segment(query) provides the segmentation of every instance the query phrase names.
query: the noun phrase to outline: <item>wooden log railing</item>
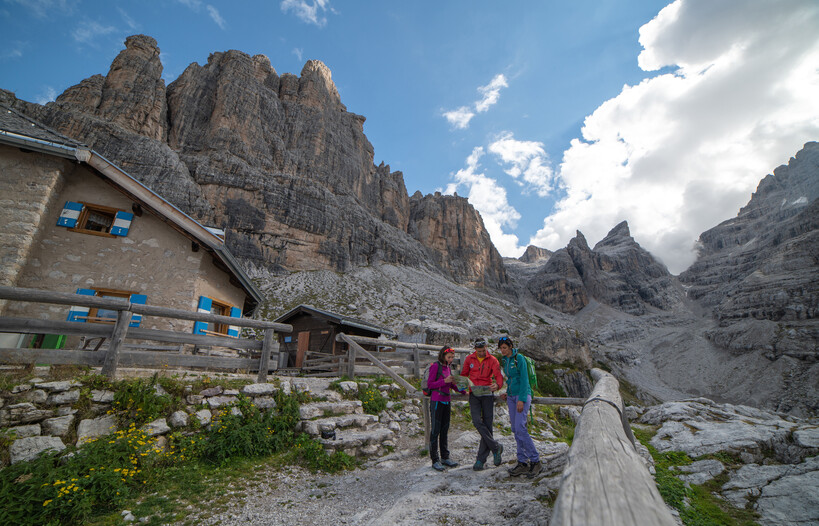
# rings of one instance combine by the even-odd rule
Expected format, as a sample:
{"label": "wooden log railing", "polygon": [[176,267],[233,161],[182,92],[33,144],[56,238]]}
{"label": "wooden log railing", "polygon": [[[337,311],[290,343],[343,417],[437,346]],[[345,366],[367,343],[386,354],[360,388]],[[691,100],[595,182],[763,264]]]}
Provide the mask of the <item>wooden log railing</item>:
{"label": "wooden log railing", "polygon": [[550,524],[557,526],[573,526],[597,524],[616,526],[674,526],[676,523],[662,499],[655,483],[636,451],[627,422],[623,416],[623,405],[616,378],[600,369],[592,369],[592,375],[596,382],[593,392],[584,405],[569,454],[568,463],[563,473]]}
{"label": "wooden log railing", "polygon": [[[236,318],[151,305],[130,303],[127,299],[96,297],[26,288],[0,286],[0,300],[56,304],[100,308],[117,312],[116,322],[112,324],[81,323],[0,316],[0,332],[31,334],[56,334],[110,339],[109,349],[102,351],[74,351],[58,349],[0,349],[0,363],[19,364],[45,363],[102,366],[102,373],[113,379],[119,366],[154,367],[170,366],[218,369],[258,369],[257,382],[265,382],[270,368],[277,369],[279,344],[274,332],[292,332],[292,325],[244,318]],[[263,341],[224,336],[204,335],[129,327],[133,314],[158,317],[216,323],[264,330]],[[130,339],[233,348],[260,351],[259,359],[186,355],[167,352],[123,351],[125,338]]]}

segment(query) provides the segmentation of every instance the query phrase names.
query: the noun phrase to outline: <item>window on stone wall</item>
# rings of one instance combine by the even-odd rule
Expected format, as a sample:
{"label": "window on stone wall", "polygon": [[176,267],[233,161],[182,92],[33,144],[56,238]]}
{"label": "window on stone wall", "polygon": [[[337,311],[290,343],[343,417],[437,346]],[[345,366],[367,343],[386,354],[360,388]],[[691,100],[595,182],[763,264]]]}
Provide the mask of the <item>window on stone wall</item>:
{"label": "window on stone wall", "polygon": [[[212,303],[210,311],[211,314],[223,316],[230,316],[231,310],[231,306],[228,304],[217,301],[219,300],[212,299]],[[208,323],[207,331],[214,334],[228,334],[228,325],[215,323]]]}
{"label": "window on stone wall", "polygon": [[[94,308],[90,308],[87,321],[94,323],[114,323],[117,318],[117,312],[112,310]],[[110,298],[121,298],[130,299],[133,292],[131,291],[126,291],[110,289],[95,289],[95,296]]]}
{"label": "window on stone wall", "polygon": [[86,203],[83,203],[83,209],[78,219],[77,224],[72,230],[80,232],[108,237],[115,237],[110,231],[113,225],[118,209],[104,206]]}

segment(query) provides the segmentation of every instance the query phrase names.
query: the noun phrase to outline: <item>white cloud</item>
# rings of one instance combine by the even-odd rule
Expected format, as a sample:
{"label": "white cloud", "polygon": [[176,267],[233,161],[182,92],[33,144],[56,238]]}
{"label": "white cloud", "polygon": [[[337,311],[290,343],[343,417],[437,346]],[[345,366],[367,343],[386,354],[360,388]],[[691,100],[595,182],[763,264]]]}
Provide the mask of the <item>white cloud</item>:
{"label": "white cloud", "polygon": [[292,52],[297,58],[299,62],[303,61],[303,49],[301,48],[293,48]]}
{"label": "white cloud", "polygon": [[489,151],[499,157],[507,166],[505,172],[516,180],[520,185],[533,190],[541,197],[545,197],[552,192],[552,182],[554,175],[542,143],[533,141],[522,141],[516,140],[511,132],[504,132],[493,142],[489,146]]}
{"label": "white cloud", "polygon": [[478,113],[486,112],[490,107],[498,102],[501,88],[508,87],[508,84],[504,75],[502,74],[497,74],[488,85],[479,87],[478,91],[482,94],[483,98],[475,103],[475,108]]}
{"label": "white cloud", "polygon": [[211,19],[223,30],[226,28],[226,23],[215,6],[207,5],[206,8]]}
{"label": "white cloud", "polygon": [[202,3],[201,0],[178,0],[179,2],[180,3],[193,10],[198,12],[201,7]]}
{"label": "white cloud", "polygon": [[47,103],[55,100],[57,96],[57,92],[53,87],[49,86],[45,86],[43,91],[41,95],[36,98],[36,103],[43,105]]}
{"label": "white cloud", "polygon": [[25,49],[29,47],[29,43],[22,41],[15,41],[9,45],[2,51],[0,51],[0,60],[4,61],[7,60],[11,60],[21,58],[23,57]]}
{"label": "white cloud", "polygon": [[74,9],[75,0],[6,0],[7,3],[18,4],[23,7],[28,9],[34,17],[45,18],[53,14],[62,15],[71,13]]}
{"label": "white cloud", "polygon": [[139,29],[139,25],[135,21],[123,8],[117,8],[123,20],[128,27],[131,31]]}
{"label": "white cloud", "polygon": [[442,114],[453,127],[459,129],[466,129],[469,125],[469,123],[476,113],[482,113],[488,111],[489,108],[498,102],[500,95],[500,90],[508,85],[506,78],[503,74],[498,74],[485,86],[481,86],[476,89],[483,96],[473,104],[475,112],[468,106],[463,106],[455,110],[442,112]]}
{"label": "white cloud", "polygon": [[475,116],[475,113],[470,110],[466,105],[455,110],[444,112],[443,115],[450,124],[456,128],[463,129],[467,128],[471,119]]}
{"label": "white cloud", "polygon": [[93,44],[93,42],[96,38],[116,32],[118,30],[113,26],[107,26],[95,21],[83,20],[79,24],[72,32],[72,36],[74,40],[82,44]]}
{"label": "white cloud", "polygon": [[506,191],[497,181],[479,172],[480,165],[479,160],[484,154],[483,147],[475,147],[467,159],[466,167],[453,174],[454,182],[447,186],[445,193],[452,194],[459,188],[463,187],[468,189],[468,200],[480,213],[486,228],[493,243],[500,253],[506,255],[513,254],[517,256],[521,255],[523,250],[516,235],[504,233],[504,228],[514,228],[521,216],[508,202]]}
{"label": "white cloud", "polygon": [[312,2],[307,0],[282,0],[280,6],[282,11],[286,13],[292,10],[295,15],[305,23],[312,24],[323,28],[327,23],[327,19],[324,13],[329,9],[333,12],[329,5],[329,0],[313,0]]}
{"label": "white cloud", "polygon": [[819,37],[819,4],[810,0],[769,1],[756,0],[743,3],[740,17],[734,4],[701,0],[677,0],[640,29],[640,42],[644,48],[637,61],[643,69],[651,71],[672,65],[676,71],[652,77],[635,86],[625,86],[619,95],[598,107],[584,122],[581,139],[575,139],[564,153],[558,180],[565,194],[530,242],[548,248],[563,247],[579,228],[593,244],[622,219],[628,220],[637,241],[665,262],[672,272],[681,272],[694,261],[693,245],[700,233],[733,216],[746,203],[761,178],[819,135]]}

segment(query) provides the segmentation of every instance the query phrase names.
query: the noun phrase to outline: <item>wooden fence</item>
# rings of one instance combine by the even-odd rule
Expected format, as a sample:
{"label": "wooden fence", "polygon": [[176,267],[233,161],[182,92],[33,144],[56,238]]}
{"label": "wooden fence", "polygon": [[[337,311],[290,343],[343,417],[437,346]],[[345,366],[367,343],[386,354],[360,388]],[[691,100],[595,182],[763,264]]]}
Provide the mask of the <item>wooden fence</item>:
{"label": "wooden fence", "polygon": [[[184,367],[223,370],[258,370],[258,382],[266,382],[268,371],[277,369],[279,344],[274,332],[292,332],[292,325],[241,318],[236,318],[149,305],[131,303],[126,299],[96,297],[26,288],[0,287],[0,300],[42,303],[89,307],[116,311],[117,317],[113,324],[82,323],[0,316],[0,332],[30,334],[55,334],[109,339],[108,350],[14,349],[0,349],[0,364],[31,364],[36,363],[102,366],[102,373],[113,379],[119,366],[140,367]],[[263,341],[223,336],[205,335],[129,327],[133,314],[174,319],[190,320],[260,329],[264,331]],[[260,353],[259,359],[192,355],[164,351],[125,350],[123,343],[127,339],[239,349]]]}
{"label": "wooden fence", "polygon": [[596,382],[594,390],[584,405],[569,454],[568,464],[564,470],[550,524],[554,526],[572,526],[602,524],[614,526],[675,526],[676,523],[660,495],[655,483],[636,451],[630,428],[624,416],[618,381],[611,375],[599,369],[592,369],[592,375]]}

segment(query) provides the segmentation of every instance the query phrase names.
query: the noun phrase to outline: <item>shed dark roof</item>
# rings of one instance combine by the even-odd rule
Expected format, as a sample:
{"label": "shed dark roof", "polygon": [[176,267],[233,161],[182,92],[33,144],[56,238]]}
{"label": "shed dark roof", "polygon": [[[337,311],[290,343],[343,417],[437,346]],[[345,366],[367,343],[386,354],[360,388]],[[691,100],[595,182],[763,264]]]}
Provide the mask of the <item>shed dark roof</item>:
{"label": "shed dark roof", "polygon": [[273,321],[280,323],[289,323],[283,320],[289,320],[300,314],[308,314],[320,317],[339,324],[366,330],[382,334],[390,338],[397,337],[396,333],[389,329],[366,321],[353,318],[328,311],[319,309],[309,305],[302,304],[292,309]]}
{"label": "shed dark roof", "polygon": [[85,145],[57,132],[9,107],[0,105],[0,133],[9,134],[14,134],[30,138],[37,139],[44,142],[72,148],[84,147]]}

